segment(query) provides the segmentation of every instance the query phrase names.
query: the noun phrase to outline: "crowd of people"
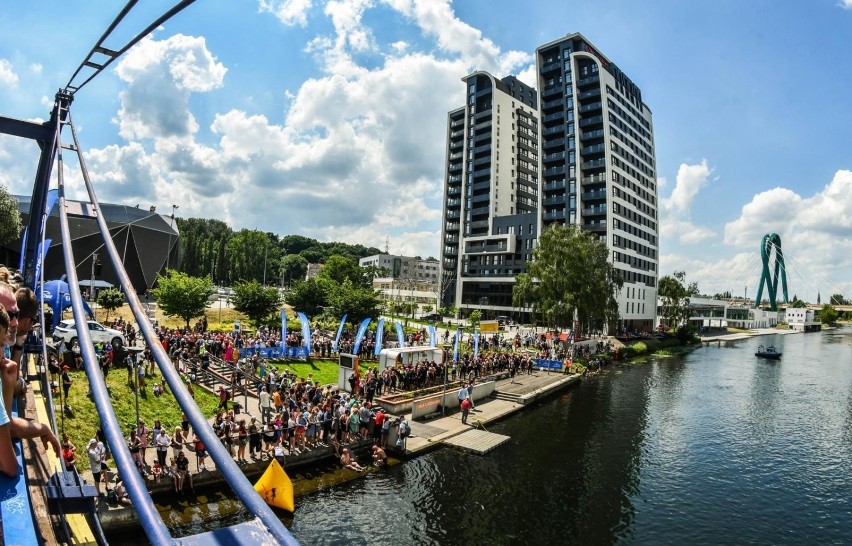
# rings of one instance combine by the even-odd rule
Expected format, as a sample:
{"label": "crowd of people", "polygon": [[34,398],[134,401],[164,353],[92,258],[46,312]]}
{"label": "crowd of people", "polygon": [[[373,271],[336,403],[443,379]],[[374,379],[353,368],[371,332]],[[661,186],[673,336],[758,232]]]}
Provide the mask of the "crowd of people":
{"label": "crowd of people", "polygon": [[52,448],[58,457],[62,454],[58,439],[48,425],[13,415],[13,399],[24,393],[26,386],[20,371],[26,345],[37,320],[39,305],[32,289],[23,285],[23,280],[19,271],[13,271],[0,265],[0,379],[2,399],[0,403],[0,472],[8,476],[15,476],[20,472],[12,443],[12,439],[40,439],[46,449]]}

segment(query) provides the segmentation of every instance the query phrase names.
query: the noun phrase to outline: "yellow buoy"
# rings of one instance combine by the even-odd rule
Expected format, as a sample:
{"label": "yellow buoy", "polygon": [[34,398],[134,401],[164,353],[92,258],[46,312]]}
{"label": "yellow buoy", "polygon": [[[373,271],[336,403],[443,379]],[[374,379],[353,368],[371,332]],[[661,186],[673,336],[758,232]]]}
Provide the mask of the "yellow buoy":
{"label": "yellow buoy", "polygon": [[273,459],[267,469],[257,482],[254,487],[267,504],[286,510],[290,512],[294,512],[295,506],[293,485],[289,477],[277,461]]}

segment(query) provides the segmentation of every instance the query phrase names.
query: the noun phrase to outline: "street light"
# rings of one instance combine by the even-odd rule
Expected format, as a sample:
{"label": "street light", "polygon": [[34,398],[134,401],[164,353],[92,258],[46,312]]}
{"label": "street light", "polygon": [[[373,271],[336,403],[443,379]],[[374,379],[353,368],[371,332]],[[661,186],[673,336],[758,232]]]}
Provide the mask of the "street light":
{"label": "street light", "polygon": [[173,204],[172,206],[173,210],[172,214],[170,218],[170,226],[168,242],[167,255],[167,259],[166,270],[168,270],[170,266],[171,242],[171,238],[174,220],[175,218],[175,212],[179,207],[179,205]]}

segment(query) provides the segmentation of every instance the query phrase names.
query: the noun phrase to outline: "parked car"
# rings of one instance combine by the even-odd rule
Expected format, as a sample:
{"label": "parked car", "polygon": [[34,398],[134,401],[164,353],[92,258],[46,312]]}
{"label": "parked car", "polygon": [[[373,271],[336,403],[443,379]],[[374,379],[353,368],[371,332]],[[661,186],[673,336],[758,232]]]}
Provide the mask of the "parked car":
{"label": "parked car", "polygon": [[425,315],[420,317],[419,320],[423,321],[427,321],[431,322],[435,321],[439,321],[442,319],[442,315],[441,315],[437,313],[433,313],[431,314]]}
{"label": "parked car", "polygon": [[[110,343],[114,346],[125,346],[125,337],[123,333],[117,330],[107,328],[95,321],[87,321],[89,332],[93,342],[97,342]],[[53,333],[53,337],[54,341],[64,340],[70,347],[78,338],[76,326],[74,320],[64,320],[59,322]]]}
{"label": "parked car", "polygon": [[506,316],[497,316],[496,319],[497,320],[499,325],[502,326],[509,325],[513,324],[510,318]]}

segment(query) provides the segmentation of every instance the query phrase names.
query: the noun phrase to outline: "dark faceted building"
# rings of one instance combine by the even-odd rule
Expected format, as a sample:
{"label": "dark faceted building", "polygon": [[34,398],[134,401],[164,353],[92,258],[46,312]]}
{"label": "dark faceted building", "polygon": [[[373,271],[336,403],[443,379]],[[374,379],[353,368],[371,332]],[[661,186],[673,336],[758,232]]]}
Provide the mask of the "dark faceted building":
{"label": "dark faceted building", "polygon": [[[158,274],[164,272],[166,267],[178,268],[179,233],[172,217],[159,214],[153,211],[122,205],[101,203],[101,212],[105,217],[111,235],[131,282],[138,293],[142,294],[154,285]],[[76,272],[80,282],[88,284],[94,274],[95,280],[105,281],[118,287],[119,282],[108,256],[95,219],[95,212],[91,204],[77,201],[66,201],[74,256],[77,263]],[[52,240],[45,262],[44,279],[57,279],[67,272],[64,262],[57,204],[47,221],[45,237]],[[23,224],[29,222],[30,196],[17,196]],[[16,240],[6,252],[11,259],[7,265],[17,267],[21,242]]]}

